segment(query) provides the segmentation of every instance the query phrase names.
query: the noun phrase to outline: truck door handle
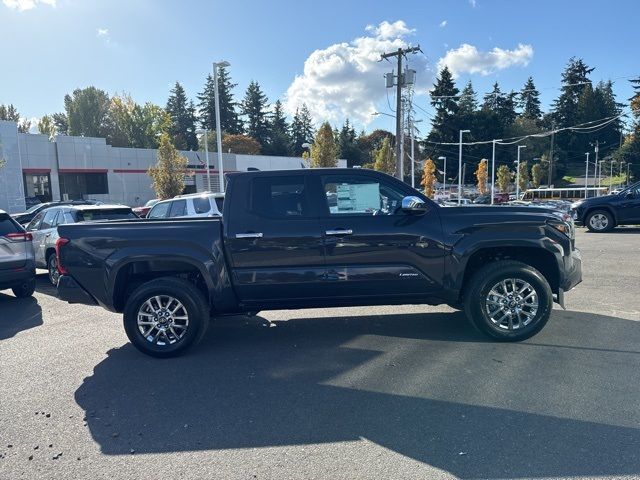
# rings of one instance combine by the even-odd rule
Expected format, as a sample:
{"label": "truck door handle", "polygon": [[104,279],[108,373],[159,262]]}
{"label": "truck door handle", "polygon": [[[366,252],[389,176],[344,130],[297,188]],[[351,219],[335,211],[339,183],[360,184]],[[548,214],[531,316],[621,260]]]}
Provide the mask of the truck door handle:
{"label": "truck door handle", "polygon": [[245,233],[240,233],[236,234],[236,238],[238,239],[257,238],[261,238],[263,237],[263,233],[259,232],[249,232]]}
{"label": "truck door handle", "polygon": [[350,235],[354,234],[352,229],[329,229],[331,230],[326,230],[325,233],[326,235],[335,236],[339,236]]}

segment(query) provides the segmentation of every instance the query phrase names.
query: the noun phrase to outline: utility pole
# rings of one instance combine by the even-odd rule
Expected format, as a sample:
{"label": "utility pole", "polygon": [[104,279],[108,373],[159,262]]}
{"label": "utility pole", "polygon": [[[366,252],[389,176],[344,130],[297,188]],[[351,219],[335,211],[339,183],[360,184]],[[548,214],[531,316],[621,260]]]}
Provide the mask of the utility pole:
{"label": "utility pole", "polygon": [[588,182],[589,156],[589,151],[584,154],[586,155],[585,166],[585,199],[587,198],[588,190],[587,191],[588,186]]}
{"label": "utility pole", "polygon": [[411,134],[411,184],[412,188],[415,188],[415,138],[414,140],[415,134],[413,119],[410,115],[409,122],[409,126]]}
{"label": "utility pole", "polygon": [[[594,179],[594,186],[595,188],[596,181],[596,177],[598,169],[598,160],[599,146],[599,142],[600,141],[596,140],[595,151],[595,160]],[[597,196],[599,196],[599,191],[598,189]]]}
{"label": "utility pole", "polygon": [[380,59],[388,59],[395,56],[397,60],[396,105],[396,177],[403,180],[402,161],[403,148],[401,144],[402,136],[402,89],[404,82],[404,76],[402,70],[402,57],[409,53],[416,53],[420,51],[420,47],[398,48],[397,51],[382,54]]}
{"label": "utility pole", "polygon": [[462,189],[463,184],[462,179],[462,139],[463,133],[470,133],[470,130],[459,130],[459,154],[458,177],[458,205],[462,204],[461,203]]}

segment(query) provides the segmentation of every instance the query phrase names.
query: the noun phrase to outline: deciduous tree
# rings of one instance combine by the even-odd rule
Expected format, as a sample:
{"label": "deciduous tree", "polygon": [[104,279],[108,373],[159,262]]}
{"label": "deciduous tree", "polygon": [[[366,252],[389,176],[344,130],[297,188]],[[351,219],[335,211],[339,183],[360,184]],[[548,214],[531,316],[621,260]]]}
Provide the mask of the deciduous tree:
{"label": "deciduous tree", "polygon": [[86,88],[74,90],[71,95],[67,94],[64,98],[64,103],[68,134],[76,136],[97,137],[107,138],[109,135],[109,115],[110,99],[108,94],[104,91],[92,86]]}
{"label": "deciduous tree", "polygon": [[315,168],[322,167],[337,167],[337,159],[338,149],[332,128],[328,122],[324,122],[321,126],[311,146],[311,166]]}
{"label": "deciduous tree", "polygon": [[508,166],[503,164],[498,167],[496,177],[496,182],[498,189],[502,192],[507,192],[512,181],[513,177],[513,173],[509,170]]}
{"label": "deciduous tree", "polygon": [[52,116],[48,115],[43,115],[38,122],[37,126],[38,130],[38,133],[42,134],[47,135],[50,140],[53,139],[57,132]]}
{"label": "deciduous tree", "polygon": [[148,173],[152,180],[152,188],[155,190],[157,198],[164,199],[168,199],[180,194],[183,192],[185,184],[184,179],[187,169],[188,162],[186,157],[182,156],[173,145],[169,136],[167,133],[163,133],[160,139],[156,165],[149,168]]}
{"label": "deciduous tree", "polygon": [[424,194],[429,198],[433,198],[435,192],[436,180],[436,168],[435,164],[431,158],[428,158],[424,163],[421,184],[423,187]]}
{"label": "deciduous tree", "polygon": [[539,163],[535,163],[531,169],[532,184],[536,189],[540,186],[545,175],[544,167]]}
{"label": "deciduous tree", "polygon": [[391,175],[395,174],[396,164],[396,159],[395,152],[393,151],[389,137],[385,137],[382,142],[379,148],[374,151],[374,169]]}
{"label": "deciduous tree", "polygon": [[487,187],[488,171],[488,163],[487,159],[482,159],[479,163],[475,174],[477,181],[477,187],[480,194],[486,194],[488,191]]}
{"label": "deciduous tree", "polygon": [[527,189],[530,181],[529,174],[528,165],[526,161],[521,161],[519,167],[519,180],[518,184],[521,192]]}

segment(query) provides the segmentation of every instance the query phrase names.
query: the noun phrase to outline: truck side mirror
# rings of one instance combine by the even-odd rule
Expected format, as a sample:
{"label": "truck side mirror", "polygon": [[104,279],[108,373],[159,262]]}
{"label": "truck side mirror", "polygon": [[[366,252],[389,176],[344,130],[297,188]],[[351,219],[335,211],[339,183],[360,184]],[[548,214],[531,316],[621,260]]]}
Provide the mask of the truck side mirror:
{"label": "truck side mirror", "polygon": [[428,205],[420,198],[416,196],[407,196],[402,199],[402,210],[407,213],[425,213],[428,209]]}

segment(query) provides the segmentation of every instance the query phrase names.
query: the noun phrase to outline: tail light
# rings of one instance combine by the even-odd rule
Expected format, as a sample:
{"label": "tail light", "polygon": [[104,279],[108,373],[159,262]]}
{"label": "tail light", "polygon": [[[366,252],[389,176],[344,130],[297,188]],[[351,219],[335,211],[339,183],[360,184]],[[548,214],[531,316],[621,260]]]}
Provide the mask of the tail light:
{"label": "tail light", "polygon": [[57,265],[57,269],[60,275],[65,275],[68,273],[61,261],[61,257],[60,253],[61,247],[67,244],[70,240],[66,238],[61,237],[56,240],[55,246]]}
{"label": "tail light", "polygon": [[32,234],[27,232],[19,232],[17,233],[9,233],[5,235],[5,237],[14,242],[28,242],[33,240]]}

